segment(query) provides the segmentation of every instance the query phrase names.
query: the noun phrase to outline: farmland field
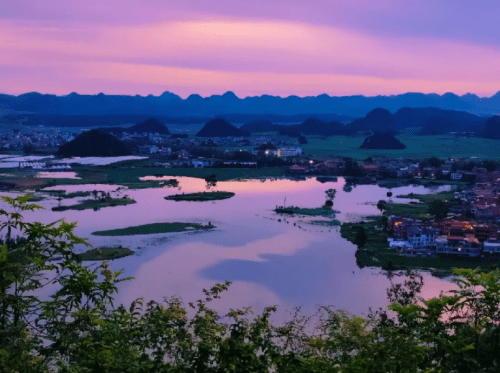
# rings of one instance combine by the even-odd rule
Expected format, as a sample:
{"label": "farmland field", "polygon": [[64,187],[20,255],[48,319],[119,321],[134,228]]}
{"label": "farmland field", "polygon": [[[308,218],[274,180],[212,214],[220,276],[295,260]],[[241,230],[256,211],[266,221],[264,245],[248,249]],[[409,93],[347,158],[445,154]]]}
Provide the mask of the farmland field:
{"label": "farmland field", "polygon": [[402,150],[379,150],[359,149],[365,138],[361,136],[354,137],[340,136],[335,136],[324,139],[314,136],[308,137],[308,144],[301,145],[302,149],[307,155],[320,157],[337,156],[345,156],[357,159],[362,159],[372,156],[381,155],[389,157],[421,157],[436,156],[441,158],[456,157],[476,157],[480,159],[500,159],[499,145],[500,141],[480,138],[457,138],[450,136],[428,136],[402,135],[396,137],[408,147]]}

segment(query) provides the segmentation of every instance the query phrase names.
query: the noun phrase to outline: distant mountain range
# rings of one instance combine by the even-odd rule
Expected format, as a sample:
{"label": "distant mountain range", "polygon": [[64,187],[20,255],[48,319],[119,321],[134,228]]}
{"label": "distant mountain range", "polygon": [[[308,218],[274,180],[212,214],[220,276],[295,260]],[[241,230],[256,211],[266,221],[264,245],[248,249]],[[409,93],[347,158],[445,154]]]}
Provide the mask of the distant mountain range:
{"label": "distant mountain range", "polygon": [[144,96],[106,95],[101,93],[97,95],[83,95],[72,93],[66,96],[58,96],[33,92],[17,96],[0,94],[0,112],[14,112],[44,114],[85,115],[122,115],[129,114],[155,116],[186,117],[208,117],[223,116],[230,121],[239,115],[259,115],[259,119],[264,119],[276,122],[279,116],[290,116],[303,115],[302,120],[311,115],[329,116],[320,119],[330,121],[335,120],[344,123],[350,122],[354,117],[362,117],[375,108],[384,108],[393,113],[404,107],[415,108],[432,107],[440,109],[465,111],[483,116],[488,116],[500,113],[500,92],[490,97],[479,97],[473,94],[459,96],[452,93],[439,94],[407,93],[398,95],[369,97],[361,96],[352,96],[334,97],[324,94],[314,97],[302,97],[294,96],[284,97],[264,95],[254,97],[238,98],[233,92],[205,97],[194,94],[185,99],[167,91],[159,96]]}

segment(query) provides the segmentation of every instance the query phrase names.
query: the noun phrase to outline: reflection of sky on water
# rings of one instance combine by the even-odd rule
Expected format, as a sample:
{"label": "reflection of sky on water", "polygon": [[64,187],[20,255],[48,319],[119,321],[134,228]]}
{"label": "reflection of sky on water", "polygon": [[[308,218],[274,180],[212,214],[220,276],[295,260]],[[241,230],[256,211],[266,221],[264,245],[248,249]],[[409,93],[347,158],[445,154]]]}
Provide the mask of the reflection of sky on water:
{"label": "reflection of sky on water", "polygon": [[[336,216],[341,220],[350,219],[357,216],[380,213],[374,204],[381,199],[387,199],[387,189],[372,185],[356,186],[349,194],[343,191],[344,180],[322,184],[313,179],[305,181],[278,180],[262,182],[258,180],[219,182],[213,190],[235,191],[236,196],[227,200],[211,202],[183,202],[167,201],[162,197],[173,194],[205,191],[205,180],[179,177],[179,188],[167,188],[119,191],[118,196],[128,195],[136,200],[137,204],[94,210],[55,212],[49,210],[59,203],[53,198],[40,202],[47,209],[42,212],[29,213],[26,219],[48,223],[63,217],[69,221],[77,221],[76,234],[87,238],[93,246],[123,245],[136,251],[136,255],[111,262],[113,270],[124,269],[125,276],[134,276],[134,280],[121,284],[117,302],[127,303],[138,297],[160,300],[165,296],[180,295],[186,302],[201,298],[201,289],[226,280],[234,282],[229,292],[214,304],[222,309],[249,305],[259,309],[267,305],[279,304],[284,309],[299,305],[310,311],[316,304],[327,304],[358,313],[366,313],[369,307],[385,306],[385,291],[390,281],[376,269],[359,269],[355,262],[355,246],[342,238],[337,228],[327,228],[303,223],[308,218],[290,217],[285,219],[276,215],[272,210],[277,205],[283,204],[285,196],[287,205],[297,205],[303,207],[319,207],[325,202],[325,190],[332,188],[338,189],[333,208],[341,212]],[[175,221],[210,222],[216,226],[215,230],[206,232],[120,237],[100,237],[90,235],[95,231],[159,222],[171,222]],[[427,285],[424,290],[424,296],[437,295],[441,289],[449,289],[449,282],[425,275]],[[116,190],[116,186],[102,185],[58,186],[53,189],[65,189],[69,192],[80,190]],[[425,187],[392,188],[394,202],[399,194],[429,192]],[[75,204],[80,198],[62,200],[62,204]]]}

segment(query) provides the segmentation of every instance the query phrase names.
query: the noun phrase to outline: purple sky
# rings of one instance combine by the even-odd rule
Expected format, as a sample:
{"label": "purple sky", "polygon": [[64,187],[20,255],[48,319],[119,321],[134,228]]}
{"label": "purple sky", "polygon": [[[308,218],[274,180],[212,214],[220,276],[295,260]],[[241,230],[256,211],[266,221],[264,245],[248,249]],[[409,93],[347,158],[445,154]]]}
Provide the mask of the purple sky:
{"label": "purple sky", "polygon": [[194,92],[204,95],[219,94],[232,89],[240,97],[259,94],[288,95],[308,95],[395,94],[411,91],[464,94],[468,92],[489,96],[500,90],[500,36],[497,17],[500,13],[500,2],[454,0],[415,0],[411,1],[387,0],[246,1],[230,0],[212,1],[190,0],[178,1],[152,0],[2,0],[0,4],[0,92],[17,94],[35,90],[45,93],[67,94],[73,91],[81,93],[156,94],[168,90],[185,97]]}

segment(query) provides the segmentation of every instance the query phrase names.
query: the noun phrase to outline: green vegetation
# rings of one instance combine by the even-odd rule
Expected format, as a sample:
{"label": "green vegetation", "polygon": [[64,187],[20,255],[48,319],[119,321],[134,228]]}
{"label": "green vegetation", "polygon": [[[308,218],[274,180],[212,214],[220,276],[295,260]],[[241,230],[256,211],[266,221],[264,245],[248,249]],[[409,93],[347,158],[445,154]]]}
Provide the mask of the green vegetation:
{"label": "green vegetation", "polygon": [[163,197],[167,200],[180,201],[209,201],[222,200],[227,199],[233,197],[236,193],[221,191],[215,191],[213,192],[204,192],[184,194],[180,194]]}
{"label": "green vegetation", "polygon": [[195,223],[190,223],[175,222],[171,223],[155,223],[110,230],[92,232],[92,235],[101,236],[120,236],[143,235],[150,234],[169,233],[189,231],[193,231],[211,229],[215,227],[209,223],[209,225],[203,225]]}
{"label": "green vegetation", "polygon": [[77,255],[83,261],[96,261],[111,260],[133,255],[133,251],[127,248],[120,246],[115,247],[103,247],[91,249],[85,252]]}
{"label": "green vegetation", "polygon": [[46,192],[52,195],[55,195],[60,198],[67,199],[75,198],[80,197],[87,197],[92,195],[92,191],[79,191],[70,193],[66,193],[66,191],[64,190],[51,190]]}
{"label": "green vegetation", "polygon": [[416,219],[427,220],[432,217],[428,210],[428,204],[418,203],[420,204],[412,204],[394,203],[388,202],[384,204],[384,214],[389,216],[393,215]]}
{"label": "green vegetation", "polygon": [[428,203],[432,201],[439,200],[446,202],[451,202],[455,201],[455,192],[453,191],[445,191],[447,192],[442,192],[435,194],[418,194],[412,193],[404,195],[399,195],[395,197],[399,198],[416,199],[423,203]]}
{"label": "green vegetation", "polygon": [[[228,314],[220,314],[209,305],[231,286],[228,282],[203,290],[202,298],[186,307],[178,297],[165,298],[161,302],[138,299],[127,305],[116,306],[114,302],[120,282],[131,279],[122,277],[121,271],[113,272],[105,261],[90,267],[82,264],[81,258],[73,254],[74,245],[87,243],[72,233],[76,225],[62,221],[49,224],[24,222],[23,212],[41,209],[36,205],[28,203],[29,197],[3,198],[12,211],[0,210],[1,219],[0,230],[5,238],[0,247],[0,368],[2,372],[55,372],[150,373],[164,372],[189,373],[253,372],[300,373],[312,372],[341,373],[369,372],[376,373],[442,373],[497,372],[500,365],[498,350],[500,343],[500,269],[484,273],[478,270],[454,269],[456,290],[428,299],[420,298],[424,279],[415,273],[395,274],[387,291],[388,308],[370,312],[368,318],[359,317],[331,307],[320,307],[316,318],[296,313],[289,321],[274,325],[271,318],[277,307],[266,307],[262,313],[254,314],[249,308],[231,309]],[[22,240],[11,237],[14,231],[21,232]]]}
{"label": "green vegetation", "polygon": [[436,217],[437,219],[441,219],[445,217],[449,211],[449,207],[459,202],[455,200],[454,192],[450,191],[451,192],[443,192],[436,194],[431,194],[423,195],[417,194],[399,195],[398,198],[418,199],[421,203],[412,203],[408,204],[379,201],[381,207],[384,211],[384,215],[394,215],[417,219],[426,220]]}
{"label": "green vegetation", "polygon": [[125,198],[116,198],[106,197],[96,200],[91,199],[82,201],[82,202],[74,205],[53,207],[52,211],[81,210],[91,209],[96,210],[107,207],[112,207],[133,204],[137,202],[133,199]]}
{"label": "green vegetation", "polygon": [[337,211],[332,210],[332,208],[327,206],[323,206],[318,208],[305,208],[295,207],[278,207],[273,210],[277,213],[282,214],[296,215],[317,216],[334,217]]}
{"label": "green vegetation", "polygon": [[394,188],[407,185],[437,186],[442,185],[448,185],[465,186],[469,184],[467,182],[451,180],[446,180],[424,179],[384,179],[380,180],[377,180],[376,184],[381,187],[388,188]]}
{"label": "green vegetation", "polygon": [[306,223],[314,225],[329,227],[339,226],[341,225],[340,221],[336,220],[337,219],[333,219],[331,220],[315,220],[307,221]]}

